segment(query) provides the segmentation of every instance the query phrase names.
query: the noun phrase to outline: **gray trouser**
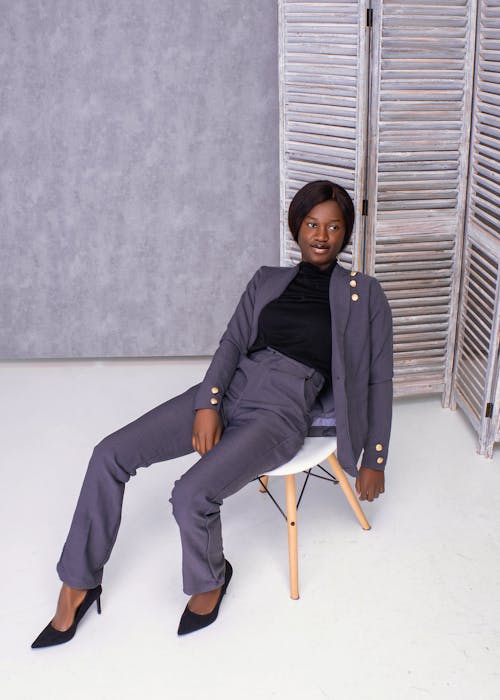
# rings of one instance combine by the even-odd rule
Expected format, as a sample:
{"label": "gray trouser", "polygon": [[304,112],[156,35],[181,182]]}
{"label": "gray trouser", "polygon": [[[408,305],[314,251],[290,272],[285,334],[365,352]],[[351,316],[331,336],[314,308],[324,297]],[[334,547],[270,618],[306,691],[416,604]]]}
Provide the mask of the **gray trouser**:
{"label": "gray trouser", "polygon": [[[320,373],[273,350],[267,349],[243,358],[223,399],[221,413],[224,430],[220,442],[193,465],[175,484],[171,499],[174,515],[180,529],[182,546],[183,590],[189,595],[214,589],[223,583],[225,569],[220,520],[220,508],[224,498],[233,494],[260,474],[278,466],[294,456],[302,444],[310,425],[310,409],[324,382]],[[59,577],[72,588],[90,589],[102,582],[103,567],[111,553],[119,528],[125,484],[138,468],[192,453],[192,426],[194,415],[194,399],[198,386],[194,386],[182,394],[160,405],[103,439],[93,450],[66,542],[57,566]]]}

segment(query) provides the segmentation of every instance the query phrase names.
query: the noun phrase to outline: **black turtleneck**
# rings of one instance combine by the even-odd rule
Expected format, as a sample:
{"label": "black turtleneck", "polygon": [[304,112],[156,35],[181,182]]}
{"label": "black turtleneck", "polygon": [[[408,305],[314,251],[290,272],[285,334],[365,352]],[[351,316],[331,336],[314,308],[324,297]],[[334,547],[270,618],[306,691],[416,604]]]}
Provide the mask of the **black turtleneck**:
{"label": "black turtleneck", "polygon": [[328,382],[331,377],[331,322],[329,298],[330,277],[335,266],[335,262],[325,271],[310,263],[300,262],[298,273],[278,298],[273,300],[262,309],[259,317],[257,338],[248,352],[252,352],[268,347],[272,348],[319,371]]}

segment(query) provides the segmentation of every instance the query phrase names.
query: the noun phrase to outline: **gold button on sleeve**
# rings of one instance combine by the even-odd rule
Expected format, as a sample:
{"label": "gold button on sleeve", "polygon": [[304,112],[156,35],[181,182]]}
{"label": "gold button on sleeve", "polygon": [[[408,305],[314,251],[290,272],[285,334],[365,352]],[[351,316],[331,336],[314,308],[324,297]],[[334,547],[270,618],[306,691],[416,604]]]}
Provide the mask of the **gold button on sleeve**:
{"label": "gold button on sleeve", "polygon": [[210,403],[213,405],[217,405],[218,403],[218,399],[217,399],[213,397],[213,398],[210,399]]}
{"label": "gold button on sleeve", "polygon": [[355,287],[357,286],[357,282],[353,279],[354,280],[351,280],[349,284],[350,284],[351,287]]}
{"label": "gold button on sleeve", "polygon": [[376,451],[382,451],[383,447],[383,445],[379,443],[375,446]]}
{"label": "gold button on sleeve", "polygon": [[219,392],[219,388],[215,386],[214,385],[211,389],[211,393],[214,394],[218,394]]}
{"label": "gold button on sleeve", "polygon": [[351,276],[355,276],[357,273],[357,271],[352,270],[350,273]]}
{"label": "gold button on sleeve", "polygon": [[381,457],[379,457],[378,459],[377,457],[377,462],[378,464],[382,464],[384,461],[385,460]]}
{"label": "gold button on sleeve", "polygon": [[352,294],[351,298],[353,301],[357,301],[359,298],[358,294],[354,293],[356,294]]}

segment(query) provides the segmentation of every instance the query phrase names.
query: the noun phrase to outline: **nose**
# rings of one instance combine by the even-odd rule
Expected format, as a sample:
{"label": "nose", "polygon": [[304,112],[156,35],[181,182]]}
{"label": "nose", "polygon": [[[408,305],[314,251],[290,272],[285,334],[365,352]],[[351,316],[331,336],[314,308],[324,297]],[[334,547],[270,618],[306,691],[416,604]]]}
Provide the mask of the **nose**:
{"label": "nose", "polygon": [[325,225],[319,224],[316,230],[316,239],[320,241],[323,241],[328,240],[328,235],[327,226]]}

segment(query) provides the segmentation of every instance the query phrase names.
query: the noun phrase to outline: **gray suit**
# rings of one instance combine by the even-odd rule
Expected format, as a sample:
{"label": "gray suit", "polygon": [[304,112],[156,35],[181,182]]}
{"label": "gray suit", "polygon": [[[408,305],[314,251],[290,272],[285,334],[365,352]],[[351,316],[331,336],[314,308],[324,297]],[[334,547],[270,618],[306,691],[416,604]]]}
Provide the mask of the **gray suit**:
{"label": "gray suit", "polygon": [[[377,279],[358,272],[350,272],[336,264],[330,282],[330,304],[332,323],[332,374],[333,394],[324,398],[313,407],[313,417],[327,413],[334,408],[337,428],[339,462],[349,474],[356,476],[358,459],[363,450],[362,466],[383,470],[387,460],[392,414],[393,382],[392,316],[388,302]],[[257,336],[259,315],[265,305],[280,295],[298,272],[298,266],[289,268],[261,267],[249,283],[226,330],[196,397],[195,408],[213,407],[211,389],[215,385],[223,395],[229,385],[236,367]]]}
{"label": "gray suit", "polygon": [[360,273],[351,273],[336,265],[330,281],[330,303],[332,318],[332,373],[334,394],[318,399],[324,380],[318,371],[268,348],[247,357],[247,351],[256,336],[259,313],[269,301],[279,296],[296,274],[299,268],[261,268],[250,281],[223,336],[202,383],[164,403],[105,438],[94,448],[67,538],[57,568],[60,578],[74,588],[92,588],[101,583],[104,564],[108,560],[119,528],[125,484],[140,467],[192,453],[191,430],[196,409],[213,408],[220,412],[224,430],[220,442],[193,465],[175,484],[171,500],[182,540],[184,592],[191,594],[213,589],[222,584],[225,570],[219,509],[223,501],[261,473],[277,467],[297,453],[317,414],[335,409],[339,461],[354,476],[359,455],[364,447],[363,465],[379,469],[385,468],[390,430],[392,398],[392,322],[389,306],[377,280]]}

